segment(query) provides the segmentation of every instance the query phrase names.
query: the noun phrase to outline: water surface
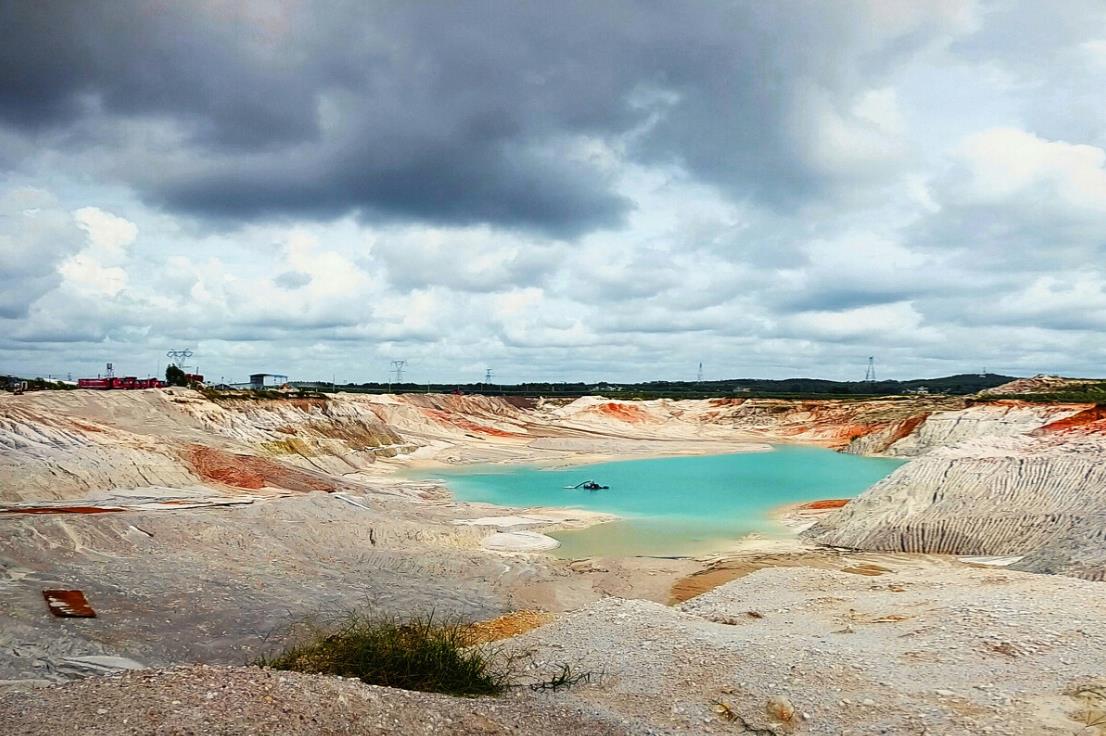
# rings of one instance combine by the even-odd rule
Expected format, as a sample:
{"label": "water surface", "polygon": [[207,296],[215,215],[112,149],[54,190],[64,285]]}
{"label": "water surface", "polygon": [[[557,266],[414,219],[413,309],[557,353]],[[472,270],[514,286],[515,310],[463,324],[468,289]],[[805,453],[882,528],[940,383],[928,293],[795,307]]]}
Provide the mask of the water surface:
{"label": "water surface", "polygon": [[[783,530],[769,517],[773,509],[788,503],[855,496],[903,463],[895,459],[859,457],[811,447],[777,446],[773,451],[609,462],[557,469],[543,469],[522,465],[473,466],[436,472],[459,500],[491,503],[508,506],[549,506],[578,508],[618,514],[622,520],[581,530],[550,532],[562,545],[554,554],[571,558],[599,555],[686,555],[719,550],[748,533],[778,534]],[[611,488],[598,491],[575,490],[570,487],[590,478]]]}

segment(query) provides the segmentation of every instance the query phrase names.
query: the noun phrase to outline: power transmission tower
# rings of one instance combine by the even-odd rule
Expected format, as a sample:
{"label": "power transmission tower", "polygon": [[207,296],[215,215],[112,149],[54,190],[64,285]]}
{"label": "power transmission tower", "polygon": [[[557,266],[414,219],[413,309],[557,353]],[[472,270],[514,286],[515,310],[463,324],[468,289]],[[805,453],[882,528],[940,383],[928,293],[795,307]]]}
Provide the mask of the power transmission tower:
{"label": "power transmission tower", "polygon": [[398,385],[402,383],[403,375],[407,364],[407,360],[393,360],[391,363],[392,369],[394,376],[394,383]]}
{"label": "power transmission tower", "polygon": [[703,365],[701,360],[698,365],[698,369],[696,383],[701,383],[703,379]]}
{"label": "power transmission tower", "polygon": [[874,360],[873,356],[868,358],[867,368],[864,381],[869,383],[873,383],[877,380]]}
{"label": "power transmission tower", "polygon": [[493,373],[493,369],[487,367],[485,374],[484,382],[486,386],[490,386],[492,381]]}
{"label": "power transmission tower", "polygon": [[166,356],[172,359],[171,364],[176,366],[183,372],[188,373],[188,367],[185,362],[189,358],[193,356],[193,352],[187,348],[182,349],[175,349],[167,351]]}

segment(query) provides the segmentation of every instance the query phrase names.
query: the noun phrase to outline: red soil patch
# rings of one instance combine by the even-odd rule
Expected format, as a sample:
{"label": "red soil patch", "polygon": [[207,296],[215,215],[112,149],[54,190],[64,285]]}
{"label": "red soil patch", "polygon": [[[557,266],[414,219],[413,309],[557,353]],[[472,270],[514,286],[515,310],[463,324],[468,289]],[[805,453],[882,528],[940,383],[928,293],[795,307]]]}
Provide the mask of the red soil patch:
{"label": "red soil patch", "polygon": [[237,488],[254,490],[269,486],[304,492],[317,491],[331,492],[337,489],[333,484],[304,472],[265,458],[249,455],[235,454],[199,445],[191,445],[184,453],[184,458],[200,476],[207,480]]}
{"label": "red soil patch", "polygon": [[1041,427],[1038,431],[1043,433],[1072,431],[1093,432],[1097,433],[1106,432],[1106,406],[1093,406],[1066,418],[1053,422]]}
{"label": "red soil patch", "polygon": [[88,514],[109,513],[123,511],[124,509],[116,507],[72,506],[47,506],[45,507],[30,507],[1,509],[0,513],[31,514],[53,514],[57,513]]}
{"label": "red soil patch", "polygon": [[629,423],[642,423],[649,420],[649,415],[643,410],[637,407],[625,404],[614,402],[607,402],[596,406],[592,408],[593,411],[618,420]]}
{"label": "red soil patch", "polygon": [[796,507],[798,510],[819,510],[840,508],[846,505],[850,499],[823,499],[802,504]]}
{"label": "red soil patch", "polygon": [[840,428],[838,435],[840,439],[846,443],[850,442],[855,439],[866,436],[876,430],[876,427],[872,425],[847,425]]}
{"label": "red soil patch", "polygon": [[491,642],[513,637],[544,625],[554,620],[554,614],[535,610],[522,610],[512,612],[496,618],[471,624],[467,633],[472,644]]}
{"label": "red soil patch", "polygon": [[[830,447],[837,448],[845,447],[854,440],[867,436],[889,426],[894,428],[884,444],[888,446],[909,435],[928,417],[928,413],[923,413],[908,418],[896,424],[886,423],[856,424],[846,424],[837,429],[835,433],[835,439],[831,441]],[[799,427],[797,434],[806,431],[807,427]]]}
{"label": "red soil patch", "polygon": [[[884,446],[889,446],[895,442],[911,434],[927,417],[928,413],[912,416],[896,424],[882,423],[844,425],[836,430],[834,439],[829,442],[828,446],[835,449],[847,447],[852,441],[874,433],[888,426],[893,426],[894,428],[891,434],[884,443]],[[807,427],[797,427],[791,434],[797,434],[807,431]]]}
{"label": "red soil patch", "polygon": [[425,415],[441,424],[460,428],[472,433],[498,437],[508,437],[517,436],[516,434],[485,425],[481,425],[466,419],[452,415],[444,411],[430,408],[421,408],[420,411]]}
{"label": "red soil patch", "polygon": [[922,413],[917,415],[910,417],[900,423],[886,443],[888,446],[908,436],[921,424],[928,418],[929,413]]}

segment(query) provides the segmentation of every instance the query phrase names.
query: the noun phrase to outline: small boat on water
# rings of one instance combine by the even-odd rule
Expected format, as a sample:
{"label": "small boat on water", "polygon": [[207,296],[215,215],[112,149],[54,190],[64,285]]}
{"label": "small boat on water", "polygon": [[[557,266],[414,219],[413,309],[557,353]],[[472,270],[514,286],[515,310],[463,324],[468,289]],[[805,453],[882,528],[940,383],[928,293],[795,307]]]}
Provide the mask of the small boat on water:
{"label": "small boat on water", "polygon": [[593,480],[587,480],[573,487],[575,489],[581,489],[594,491],[599,490],[605,490],[609,489],[609,486],[599,484]]}

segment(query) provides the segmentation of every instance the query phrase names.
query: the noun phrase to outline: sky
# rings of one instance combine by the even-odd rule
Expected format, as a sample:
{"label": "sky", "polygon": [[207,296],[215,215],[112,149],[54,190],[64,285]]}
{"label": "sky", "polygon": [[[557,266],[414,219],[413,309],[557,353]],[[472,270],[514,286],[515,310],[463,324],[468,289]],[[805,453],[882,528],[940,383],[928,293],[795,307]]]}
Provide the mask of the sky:
{"label": "sky", "polygon": [[1098,0],[879,0],[458,2],[170,0],[71,2],[0,0],[0,374],[96,376],[110,360],[121,375],[163,373],[168,349],[189,348],[208,380],[243,381],[249,373],[272,372],[306,380],[387,381],[392,360],[406,360],[411,382],[477,382],[492,368],[495,382],[693,380],[701,361],[705,378],[804,376],[860,380],[872,355],[881,379],[964,373],[1102,375],[1106,352],[1106,5]]}

